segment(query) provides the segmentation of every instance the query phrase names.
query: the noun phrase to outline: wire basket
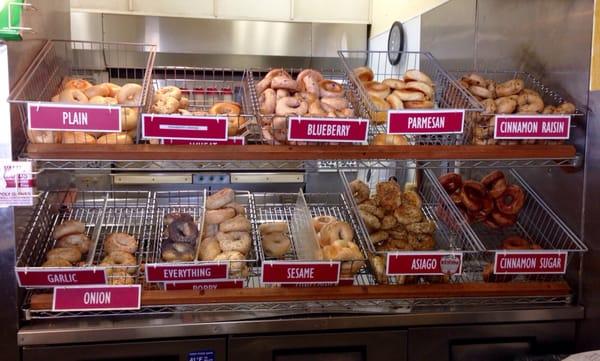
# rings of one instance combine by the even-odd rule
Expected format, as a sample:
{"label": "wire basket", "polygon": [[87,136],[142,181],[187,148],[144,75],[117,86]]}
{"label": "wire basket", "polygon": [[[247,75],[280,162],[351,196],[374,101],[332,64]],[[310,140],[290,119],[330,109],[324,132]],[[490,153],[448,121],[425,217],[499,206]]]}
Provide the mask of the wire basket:
{"label": "wire basket", "polygon": [[[499,83],[515,79],[522,79],[524,82],[524,87],[535,91],[541,95],[545,105],[552,105],[556,106],[567,101],[567,100],[555,91],[546,86],[538,79],[530,73],[522,71],[500,70],[498,71],[479,70],[475,71],[453,71],[449,72],[454,78],[459,79],[468,74],[475,73]],[[553,140],[517,139],[494,139],[494,114],[487,114],[483,108],[480,113],[473,117],[473,124],[471,128],[472,133],[468,135],[470,142],[477,145],[487,145],[498,144],[503,145],[526,144],[559,144],[564,142],[564,140]],[[574,113],[570,114],[571,118],[576,117],[582,117],[583,113],[580,109],[576,109]],[[544,117],[541,115],[528,115],[528,117]],[[575,124],[571,124],[571,128],[575,128]]]}
{"label": "wire basket", "polygon": [[[106,280],[109,284],[113,283],[113,271],[118,270],[126,271],[132,276],[126,278],[133,283],[139,274],[139,268],[148,235],[146,216],[150,202],[150,193],[142,191],[87,191],[83,192],[71,191],[60,192],[46,192],[41,195],[41,201],[19,244],[22,245],[17,256],[16,267],[17,272],[64,270],[94,270],[107,268],[107,276]],[[41,267],[45,260],[46,254],[55,247],[57,241],[52,235],[56,226],[67,220],[76,220],[85,224],[85,235],[92,241],[89,250],[75,266],[69,267]],[[104,241],[109,234],[115,232],[124,232],[134,237],[138,242],[138,248],[134,255],[136,259],[135,265],[124,266],[116,265],[108,267],[100,266],[105,255],[103,249]]]}
{"label": "wire basket", "polygon": [[[494,262],[495,255],[505,253],[502,244],[507,237],[514,236],[519,236],[532,243],[539,245],[541,249],[526,250],[527,253],[541,253],[549,251],[566,252],[566,258],[565,271],[567,265],[572,259],[574,254],[587,251],[587,247],[569,228],[560,218],[525,181],[515,169],[505,169],[504,173],[507,183],[520,186],[525,194],[525,204],[518,214],[514,225],[498,229],[492,229],[480,222],[470,222],[464,213],[459,209],[444,190],[443,196],[458,213],[462,224],[467,224],[470,233],[474,234],[478,241],[484,246],[485,252],[480,253],[474,265],[478,281],[484,280],[483,273],[485,267],[490,267]],[[555,281],[564,279],[564,274],[557,274],[531,273],[524,275],[496,276],[489,279],[496,281],[511,281],[516,282],[539,281]],[[478,169],[466,170],[463,179],[481,180],[489,171]],[[441,169],[436,170],[425,170],[431,177],[436,177],[444,173]]]}
{"label": "wire basket", "polygon": [[[401,51],[397,52],[401,57],[400,65],[391,65],[388,60],[388,51],[358,51],[342,50],[338,52],[350,80],[350,86],[353,93],[358,95],[361,105],[366,111],[369,118],[373,121],[377,119],[383,120],[388,118],[387,111],[381,111],[375,106],[363,84],[354,73],[353,69],[367,65],[372,69],[375,81],[382,81],[389,78],[396,79],[402,79],[405,72],[411,69],[417,69],[429,76],[433,82],[435,91],[434,100],[435,109],[456,109],[465,111],[463,133],[452,134],[408,135],[407,139],[410,144],[425,145],[458,145],[467,143],[468,139],[465,135],[470,134],[470,127],[475,116],[483,107],[445,71],[431,53],[427,52]],[[370,131],[371,135],[386,134],[388,130],[385,124],[376,125],[372,124]]]}
{"label": "wire basket", "polygon": [[[358,221],[345,195],[336,193],[301,193],[254,193],[256,216],[255,222],[257,227],[256,237],[260,256],[262,262],[293,262],[318,261],[320,248],[312,221],[312,217],[323,216],[332,216],[351,225],[354,231],[354,242],[361,248],[362,257],[341,262],[340,269],[340,279],[354,279],[353,283],[365,284],[365,280],[369,278],[364,267],[367,258],[364,246],[364,235],[358,225]],[[289,226],[289,235],[291,242],[291,246],[289,250],[283,257],[277,258],[270,257],[265,254],[262,244],[262,236],[258,230],[260,225],[273,222],[287,222]]]}
{"label": "wire basket", "polygon": [[[374,258],[370,257],[371,274],[377,275],[378,282],[382,284],[399,284],[419,282],[449,282],[456,283],[473,281],[477,276],[472,267],[472,262],[478,258],[479,252],[484,248],[475,237],[465,221],[460,218],[458,211],[450,203],[441,187],[435,178],[425,173],[416,189],[422,200],[422,211],[425,219],[434,222],[436,226],[436,230],[433,236],[436,242],[435,251],[441,251],[462,252],[462,274],[454,274],[446,279],[438,276],[422,276],[418,277],[408,276],[392,276],[386,277],[383,273],[378,273],[374,264]],[[350,186],[350,182],[355,179],[360,179],[368,185],[372,195],[376,193],[376,184],[382,181],[387,181],[388,177],[381,178],[376,175],[366,179],[364,176],[342,171],[340,175],[346,191],[347,197],[351,199],[354,207],[358,208],[357,204]],[[366,239],[365,243],[370,254],[387,259],[388,255],[396,251],[377,250],[370,236],[365,221],[359,216],[359,225]]]}
{"label": "wire basket", "polygon": [[[230,272],[225,278],[243,279],[247,280],[254,275],[255,270],[254,266],[258,259],[256,248],[254,239],[249,253],[244,261],[202,261],[197,258],[199,245],[204,231],[204,213],[206,196],[211,194],[204,191],[189,191],[159,191],[154,193],[153,198],[153,207],[152,224],[154,225],[151,238],[145,260],[146,266],[146,272],[150,264],[175,265],[208,265],[217,263],[222,264],[228,264]],[[162,248],[164,243],[169,238],[165,233],[164,217],[170,213],[186,213],[191,215],[199,228],[199,237],[196,243],[196,254],[193,261],[189,262],[167,262],[162,259]],[[253,202],[250,192],[245,191],[235,191],[235,201],[243,206],[245,210],[247,218],[251,221],[253,212],[252,202]],[[234,271],[233,264],[239,265],[240,263],[244,263],[240,271]]]}
{"label": "wire basket", "polygon": [[[184,97],[188,98],[189,104],[185,109],[194,114],[207,112],[218,102],[235,102],[241,105],[241,115],[229,116],[229,137],[235,139],[241,138],[249,142],[260,142],[259,132],[250,102],[246,79],[247,75],[245,71],[232,69],[202,68],[174,66],[162,66],[153,68],[152,75],[152,86],[150,92],[154,93],[159,89],[166,86],[174,86],[180,88]],[[200,144],[218,144],[218,142],[202,141],[188,141],[185,143]],[[177,144],[178,142],[164,139],[163,144]]]}
{"label": "wire basket", "polygon": [[[88,103],[82,104],[83,109],[114,109],[121,112],[122,133],[126,133],[134,140],[139,139],[137,131],[141,112],[145,112],[150,89],[150,74],[155,58],[155,46],[147,44],[99,42],[59,40],[49,40],[38,54],[24,75],[15,86],[9,97],[8,102],[17,104],[24,133],[31,143],[76,143],[80,144],[95,143],[96,136],[101,136],[102,132],[89,132],[90,137],[69,137],[67,141],[60,130],[38,131],[29,131],[28,103],[35,110],[42,106],[49,106],[59,104],[50,100],[63,89],[65,80],[70,78],[86,80],[93,84],[110,83],[121,85],[128,83],[139,83],[142,88],[140,96],[127,105],[101,105]],[[127,143],[131,140],[118,140],[114,142]],[[82,129],[73,131],[87,131]]]}
{"label": "wire basket", "polygon": [[[249,99],[254,113],[257,117],[260,128],[261,141],[265,144],[278,145],[288,143],[287,139],[289,122],[290,116],[281,116],[265,114],[261,114],[259,96],[256,90],[256,86],[265,76],[271,69],[248,69],[247,86],[250,95]],[[358,102],[358,95],[354,90],[345,72],[339,69],[323,68],[318,69],[313,69],[320,72],[325,80],[331,80],[343,86],[344,90],[344,97],[349,103],[350,107],[353,111],[354,115],[350,117],[327,117],[327,119],[333,120],[352,119],[361,118],[368,119],[366,109]],[[299,73],[306,69],[298,68],[282,68],[286,71],[295,79]],[[313,144],[312,142],[291,142],[291,144],[296,144],[300,145]],[[277,118],[285,120],[283,127],[279,122],[274,122]],[[334,145],[338,143],[327,143],[319,142],[319,145]],[[268,128],[271,127],[273,135],[268,135]],[[352,144],[362,144],[360,141]]]}

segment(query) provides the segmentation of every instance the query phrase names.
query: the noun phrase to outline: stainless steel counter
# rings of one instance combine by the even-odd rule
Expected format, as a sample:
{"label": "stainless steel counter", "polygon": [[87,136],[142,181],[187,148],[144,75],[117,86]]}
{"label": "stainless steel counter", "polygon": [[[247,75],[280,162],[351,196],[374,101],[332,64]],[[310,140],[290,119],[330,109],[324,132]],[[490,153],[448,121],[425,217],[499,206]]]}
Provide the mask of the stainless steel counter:
{"label": "stainless steel counter", "polygon": [[402,314],[368,315],[324,315],[281,318],[281,316],[248,313],[232,314],[178,314],[163,317],[159,316],[130,318],[126,319],[106,319],[48,320],[23,326],[18,333],[18,341],[20,346],[101,342],[126,340],[159,339],[223,335],[255,334],[335,330],[362,330],[388,328],[399,328],[467,324],[514,323],[577,320],[584,318],[583,306],[559,306],[546,308],[524,308],[516,310],[505,310],[467,309],[448,311],[419,312]]}

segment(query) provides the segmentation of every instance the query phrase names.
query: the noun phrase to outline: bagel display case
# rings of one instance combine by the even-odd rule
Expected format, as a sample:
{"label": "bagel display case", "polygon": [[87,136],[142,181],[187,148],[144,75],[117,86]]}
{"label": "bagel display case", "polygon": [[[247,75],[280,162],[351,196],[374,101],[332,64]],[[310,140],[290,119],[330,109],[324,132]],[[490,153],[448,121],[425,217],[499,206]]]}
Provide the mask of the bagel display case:
{"label": "bagel display case", "polygon": [[[292,144],[303,145],[353,144],[358,145],[367,143],[369,133],[369,118],[359,101],[358,97],[345,73],[336,68],[326,69],[273,68],[275,69],[249,69],[247,79],[251,105],[260,123],[261,142],[265,144],[278,145]],[[326,125],[337,125],[329,130]]]}
{"label": "bagel display case", "polygon": [[[560,63],[538,47],[540,32],[556,26],[540,23],[541,12],[518,2],[530,27],[520,34],[524,44],[500,42],[489,49],[479,44],[506,37],[488,28],[499,21],[486,10],[491,2],[452,0],[441,6],[462,10],[430,20],[426,15],[405,24],[406,49],[385,51],[364,24],[224,20],[221,1],[214,2],[216,20],[142,15],[138,1],[119,14],[80,11],[71,15],[74,40],[42,40],[25,60],[13,52],[12,66],[19,65],[8,94],[13,126],[0,123],[0,134],[10,134],[9,154],[0,135],[0,157],[30,165],[31,206],[0,209],[0,277],[9,293],[3,300],[2,330],[14,327],[15,340],[3,340],[24,361],[52,358],[67,360],[235,360],[240,359],[309,360],[437,359],[458,361],[511,359],[521,353],[572,352],[578,323],[585,319],[588,305],[582,305],[595,275],[586,258],[594,256],[591,232],[583,233],[574,221],[595,202],[591,197],[582,206],[573,194],[585,195],[594,190],[590,153],[591,137],[581,137],[582,126],[595,135],[587,105],[564,52]],[[568,138],[535,140],[493,139],[483,97],[492,88],[470,89],[481,84],[454,69],[495,69],[496,60],[500,69],[524,69],[505,72],[483,71],[478,74],[499,84],[520,78],[530,91],[521,106],[554,105],[577,99],[575,111],[551,116],[568,120]],[[570,39],[584,39],[573,11],[544,10],[569,21]],[[131,84],[125,104],[109,103],[126,84]],[[445,25],[468,18],[470,33]],[[444,175],[460,174],[462,186],[453,189]],[[34,117],[45,109],[60,109],[60,117]],[[191,134],[217,126],[218,136]],[[569,52],[580,59],[589,52],[583,47]],[[395,53],[399,66],[387,62]],[[340,129],[353,133],[338,138]],[[7,189],[16,181],[5,177]],[[485,144],[475,139],[485,132]]]}
{"label": "bagel display case", "polygon": [[7,101],[17,105],[23,131],[29,142],[47,144],[132,144],[139,140],[138,127],[142,112],[146,111],[146,104],[150,90],[150,73],[155,57],[155,45],[145,44],[93,42],[83,41],[49,40],[37,55],[25,74],[15,86]]}
{"label": "bagel display case", "polygon": [[[143,140],[159,142],[163,144],[234,144],[241,145],[260,142],[259,132],[250,102],[246,78],[246,74],[243,70],[187,67],[179,66],[163,66],[152,69],[152,84],[149,109],[150,113],[142,115],[144,125],[142,129],[146,134],[142,134]],[[182,126],[192,127],[184,135],[180,134]],[[168,129],[169,120],[176,122],[172,129]],[[219,116],[226,119],[226,124],[219,124]],[[162,127],[151,124],[155,120],[161,122]],[[170,138],[160,137],[161,133]],[[242,80],[238,79],[243,72]]]}
{"label": "bagel display case", "polygon": [[[463,87],[480,101],[484,109],[472,119],[472,134],[468,134],[471,144],[479,145],[542,144],[560,144],[572,140],[571,130],[575,128],[575,123],[583,118],[583,114],[577,105],[566,99],[528,72],[520,71],[490,71],[486,70],[470,72],[449,72],[457,78]],[[498,123],[500,127],[496,130]]]}
{"label": "bagel display case", "polygon": [[393,66],[388,63],[388,55],[390,51],[371,51],[339,50],[339,55],[353,89],[372,122],[371,133],[407,138],[400,142],[383,142],[383,144],[452,145],[467,144],[474,118],[482,108],[475,98],[468,92],[451,76],[441,66],[431,53],[410,51],[391,51],[403,60],[399,65]]}
{"label": "bagel display case", "polygon": [[443,188],[441,195],[460,218],[461,222],[485,249],[473,259],[472,266],[477,280],[488,282],[547,282],[563,280],[570,262],[576,254],[586,252],[588,248],[545,201],[528,185],[516,169],[495,170],[471,169],[462,170],[458,173],[446,173],[444,169],[426,170],[427,176],[433,178],[438,174]]}

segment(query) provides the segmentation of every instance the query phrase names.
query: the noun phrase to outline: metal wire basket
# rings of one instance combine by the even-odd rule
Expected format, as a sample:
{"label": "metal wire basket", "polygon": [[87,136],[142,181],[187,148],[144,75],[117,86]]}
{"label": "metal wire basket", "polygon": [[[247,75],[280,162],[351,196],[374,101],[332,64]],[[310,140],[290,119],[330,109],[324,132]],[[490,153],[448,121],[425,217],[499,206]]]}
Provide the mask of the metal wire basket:
{"label": "metal wire basket", "polygon": [[[31,142],[44,143],[56,143],[62,138],[51,132],[28,132],[28,104],[38,106],[58,103],[51,103],[51,98],[62,90],[66,79],[73,78],[81,78],[94,84],[98,84],[110,82],[119,85],[127,83],[139,83],[142,87],[141,96],[130,105],[113,106],[122,112],[121,123],[125,123],[124,116],[130,112],[138,119],[134,124],[139,124],[140,113],[145,112],[150,89],[150,74],[155,58],[155,45],[146,44],[97,42],[62,40],[48,40],[23,76],[15,86],[9,97],[8,101],[18,105],[19,112],[24,132]],[[138,139],[137,127],[121,128],[134,139]],[[86,103],[85,107],[89,109],[107,108],[107,105],[101,105]],[[96,142],[85,138],[77,143]]]}
{"label": "metal wire basket", "polygon": [[[449,73],[458,80],[468,74],[475,73],[499,83],[515,79],[520,79],[524,81],[524,87],[535,91],[540,94],[545,104],[557,106],[567,100],[557,92],[546,86],[538,79],[530,73],[524,71],[502,70],[495,71],[489,70],[476,70],[472,71],[450,71]],[[519,139],[509,140],[494,139],[494,114],[489,114],[483,110],[474,116],[470,134],[465,134],[469,137],[469,142],[479,145],[486,145],[499,144],[503,145],[522,144],[537,144],[541,143],[550,144],[561,143],[564,141],[551,140]],[[569,114],[571,118],[576,117],[578,118],[584,115],[578,107],[573,114]],[[527,115],[535,119],[536,115]],[[571,124],[571,128],[575,128],[576,124]]]}
{"label": "metal wire basket", "polygon": [[[64,270],[93,270],[107,268],[107,276],[106,280],[109,284],[113,283],[115,270],[127,271],[132,277],[129,281],[134,282],[139,275],[139,268],[149,232],[146,216],[150,203],[150,193],[143,191],[87,191],[83,192],[67,191],[64,192],[46,192],[41,195],[41,200],[22,239],[19,243],[21,247],[17,256],[16,267],[17,272]],[[57,241],[52,235],[55,227],[67,220],[75,220],[85,223],[85,234],[91,241],[90,249],[76,266],[70,267],[41,267],[49,250],[54,248]],[[108,235],[116,232],[124,232],[134,237],[138,242],[138,247],[135,253],[136,262],[135,266],[124,266],[116,265],[108,267],[99,266],[106,254],[103,250],[104,241]]]}
{"label": "metal wire basket", "polygon": [[[472,267],[472,263],[478,256],[483,247],[468,227],[465,221],[460,218],[458,211],[450,203],[441,187],[435,178],[426,173],[420,181],[416,190],[423,201],[422,210],[424,218],[435,223],[436,230],[433,236],[436,242],[435,251],[449,251],[462,253],[462,273],[453,275],[445,279],[438,276],[426,276],[416,277],[394,276],[387,277],[383,274],[377,272],[373,257],[370,257],[371,273],[377,276],[378,282],[384,284],[400,284],[412,282],[449,282],[456,283],[474,281],[477,277]],[[387,176],[379,178],[377,174],[367,179],[354,173],[341,171],[340,175],[346,191],[347,197],[351,199],[354,207],[358,207],[350,187],[350,180],[359,179],[368,184],[372,195],[376,193],[376,183],[389,180]],[[377,250],[369,234],[365,221],[359,216],[359,225],[362,231],[366,236],[366,245],[370,254],[387,259],[389,254],[396,251]]]}
{"label": "metal wire basket", "polygon": [[[305,194],[301,193],[254,193],[255,203],[257,232],[255,236],[259,250],[260,257],[262,262],[296,262],[315,261],[320,249],[312,221],[312,217],[323,216],[332,216],[351,225],[354,231],[354,241],[359,247],[363,256],[358,259],[354,259],[341,262],[340,279],[350,279],[354,278],[353,283],[362,284],[369,284],[368,277],[363,266],[367,258],[364,246],[364,235],[358,224],[358,221],[345,195],[336,193],[311,193]],[[288,222],[290,230],[289,235],[291,242],[291,246],[288,252],[281,258],[268,257],[265,253],[262,244],[262,236],[258,230],[259,225],[272,222]]]}
{"label": "metal wire basket", "polygon": [[[146,267],[146,272],[150,264],[189,265],[205,265],[218,263],[223,264],[228,264],[230,271],[229,278],[242,279],[247,281],[250,277],[255,276],[255,264],[258,259],[255,241],[252,241],[252,246],[249,253],[244,261],[201,261],[196,258],[190,262],[174,262],[166,263],[162,258],[162,245],[169,237],[164,233],[165,229],[164,219],[167,214],[172,213],[186,213],[191,215],[194,219],[199,228],[199,234],[203,235],[204,215],[206,197],[211,194],[204,191],[158,191],[153,194],[153,213],[151,217],[153,226],[152,233],[145,259]],[[246,212],[246,216],[249,220],[253,220],[253,208],[252,204],[253,200],[251,194],[246,191],[235,191],[235,201],[243,206]],[[231,265],[234,263],[243,263],[242,271],[238,272],[233,272]],[[199,237],[196,247],[200,246],[200,239],[204,237]]]}
{"label": "metal wire basket", "polygon": [[[447,145],[465,144],[468,140],[465,134],[470,134],[470,127],[474,116],[482,109],[480,104],[445,71],[431,53],[427,52],[400,51],[401,61],[399,65],[389,65],[387,51],[358,51],[342,50],[338,52],[348,76],[351,81],[349,85],[354,93],[358,94],[360,102],[371,120],[387,118],[387,111],[382,112],[375,106],[363,84],[354,73],[353,69],[367,65],[372,69],[375,81],[382,81],[389,78],[396,79],[402,79],[405,72],[411,69],[417,69],[429,76],[434,83],[435,97],[435,109],[465,109],[464,130],[462,134],[415,135],[406,136],[410,144]],[[373,124],[370,129],[372,135],[388,133],[386,124],[378,125]]]}
{"label": "metal wire basket", "polygon": [[[153,68],[152,75],[152,86],[150,92],[153,93],[164,86],[175,86],[181,89],[184,96],[188,98],[189,102],[187,109],[190,113],[208,112],[215,103],[224,102],[235,102],[241,105],[242,110],[240,115],[230,116],[229,120],[232,124],[231,129],[236,131],[236,134],[229,134],[229,137],[243,138],[249,142],[260,142],[260,137],[249,96],[246,79],[247,74],[244,70],[209,68],[202,68],[175,66],[162,66]],[[192,144],[206,144],[211,142],[193,141]],[[164,140],[163,143],[168,144],[177,143],[170,140]]]}
{"label": "metal wire basket", "polygon": [[[290,116],[281,116],[262,114],[260,108],[259,94],[257,94],[256,85],[271,69],[249,69],[247,77],[247,88],[249,92],[249,98],[253,111],[257,118],[260,126],[261,141],[265,144],[277,145],[287,143],[287,136]],[[368,114],[365,109],[359,101],[358,95],[352,87],[352,84],[344,71],[338,69],[326,68],[313,69],[320,72],[325,80],[332,80],[342,85],[345,91],[344,96],[349,102],[351,108],[354,112],[354,116],[346,118],[342,117],[335,117],[327,118],[332,120],[361,118],[368,119]],[[286,71],[294,78],[305,69],[299,68],[282,68]],[[273,120],[276,118],[285,118],[285,127],[275,126]],[[268,136],[265,132],[268,127],[273,127],[272,132],[281,135],[276,137]],[[325,145],[331,143],[324,143],[320,142],[319,145]],[[299,142],[299,144],[308,144],[305,142]],[[354,144],[362,144],[358,142]]]}
{"label": "metal wire basket", "polygon": [[[525,194],[525,204],[518,214],[516,223],[509,227],[497,229],[491,229],[481,222],[469,222],[464,213],[459,210],[448,194],[444,191],[442,195],[459,214],[460,220],[484,247],[485,251],[480,253],[473,264],[477,280],[484,280],[483,275],[484,267],[493,265],[495,254],[506,253],[501,244],[509,236],[519,236],[532,243],[539,245],[541,249],[526,250],[527,253],[541,253],[549,251],[559,251],[567,254],[566,263],[568,264],[573,258],[574,254],[587,251],[587,247],[569,228],[561,219],[525,181],[515,169],[504,169],[504,174],[508,184],[515,184],[521,187]],[[495,281],[511,281],[516,282],[539,281],[555,281],[564,279],[564,274],[556,274],[531,273],[524,275],[497,276]],[[479,180],[489,172],[488,170],[472,169],[466,171],[462,179],[470,179]],[[425,171],[431,178],[445,173],[442,169]]]}

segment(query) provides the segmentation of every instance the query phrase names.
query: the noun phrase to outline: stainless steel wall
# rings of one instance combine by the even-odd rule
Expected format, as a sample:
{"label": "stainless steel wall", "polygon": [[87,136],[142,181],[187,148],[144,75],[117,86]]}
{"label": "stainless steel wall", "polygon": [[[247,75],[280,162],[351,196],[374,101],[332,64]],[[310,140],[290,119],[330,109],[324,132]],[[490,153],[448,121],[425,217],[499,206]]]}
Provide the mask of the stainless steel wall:
{"label": "stainless steel wall", "polygon": [[[337,59],[337,49],[350,49],[361,50],[366,48],[367,40],[367,25],[345,24],[329,24],[216,20],[124,15],[99,14],[75,12],[71,15],[73,39],[81,40],[141,42],[157,44],[157,65],[179,65],[242,68],[271,66],[278,64],[293,66],[310,66],[306,59]],[[338,62],[329,62],[332,66]]]}
{"label": "stainless steel wall", "polygon": [[584,260],[582,301],[586,308],[586,320],[579,324],[578,349],[600,348],[600,342],[596,328],[600,319],[600,291],[597,286],[600,278],[600,236],[596,227],[600,213],[600,194],[596,186],[600,181],[600,130],[598,126],[600,107],[600,93],[589,93],[589,80],[594,1],[590,0],[454,0],[422,16],[421,50],[431,51],[447,69],[490,69],[494,70],[511,69],[531,72],[545,84],[577,103],[584,110],[589,110],[583,119],[576,119],[577,127],[573,133],[575,144],[579,152],[585,156],[585,167],[575,172],[567,172],[561,169],[533,169],[525,171],[526,178],[576,233],[580,234],[590,249]]}

